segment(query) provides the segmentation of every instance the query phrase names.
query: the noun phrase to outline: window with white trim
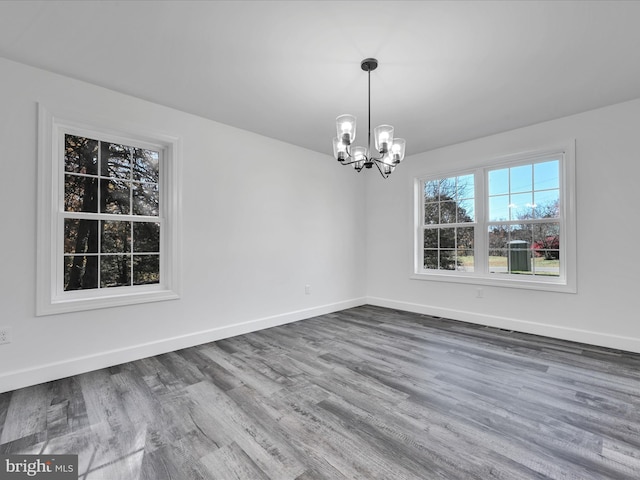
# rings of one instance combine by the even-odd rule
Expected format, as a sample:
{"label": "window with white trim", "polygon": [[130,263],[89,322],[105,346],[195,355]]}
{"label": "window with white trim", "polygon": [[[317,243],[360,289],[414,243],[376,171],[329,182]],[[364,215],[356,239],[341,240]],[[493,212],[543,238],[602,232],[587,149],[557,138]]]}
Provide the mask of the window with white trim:
{"label": "window with white trim", "polygon": [[413,278],[550,290],[555,291],[575,292],[575,162],[573,145],[570,141],[564,147],[507,157],[477,168],[416,179],[416,210],[415,269]]}
{"label": "window with white trim", "polygon": [[160,135],[137,133],[129,129],[125,132],[81,122],[60,119],[41,107],[39,141],[38,299],[37,314],[41,315],[179,298],[178,199],[177,139]]}

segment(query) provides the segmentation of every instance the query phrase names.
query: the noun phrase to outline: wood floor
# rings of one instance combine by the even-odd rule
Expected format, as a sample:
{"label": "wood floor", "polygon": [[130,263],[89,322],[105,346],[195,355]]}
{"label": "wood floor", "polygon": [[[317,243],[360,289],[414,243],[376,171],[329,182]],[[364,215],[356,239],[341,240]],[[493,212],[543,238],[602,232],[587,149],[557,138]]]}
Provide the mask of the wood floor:
{"label": "wood floor", "polygon": [[78,454],[80,480],[314,479],[580,479],[640,479],[640,355],[633,354],[369,306],[364,306],[0,395],[0,453]]}

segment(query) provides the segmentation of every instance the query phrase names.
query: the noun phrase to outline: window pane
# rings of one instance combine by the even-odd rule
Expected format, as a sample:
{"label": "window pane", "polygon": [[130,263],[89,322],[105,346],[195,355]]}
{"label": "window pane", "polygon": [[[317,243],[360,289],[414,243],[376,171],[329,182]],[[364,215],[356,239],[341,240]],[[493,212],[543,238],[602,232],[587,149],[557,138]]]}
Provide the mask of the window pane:
{"label": "window pane", "polygon": [[455,248],[455,228],[442,228],[438,230],[440,239],[439,244],[440,248]]}
{"label": "window pane", "polygon": [[504,195],[509,193],[509,169],[502,169],[490,171],[488,175],[489,181],[489,196]]}
{"label": "window pane", "polygon": [[64,290],[68,291],[84,289],[93,289],[98,287],[98,258],[96,255],[88,256],[77,255],[75,256],[64,256]]}
{"label": "window pane", "polygon": [[100,257],[100,284],[101,288],[104,288],[130,285],[130,255],[106,255]]}
{"label": "window pane", "polygon": [[554,259],[559,259],[560,241],[560,237],[559,224],[555,223],[542,223],[533,225],[533,248],[536,253],[536,256],[541,256],[549,260]]}
{"label": "window pane", "polygon": [[443,270],[456,270],[457,266],[456,251],[448,249],[446,250],[440,250],[439,263],[439,268]]}
{"label": "window pane", "polygon": [[534,209],[535,218],[558,218],[560,214],[559,207],[559,190],[548,190],[534,193],[535,211]]}
{"label": "window pane", "polygon": [[439,223],[439,203],[425,203],[425,224],[435,224]]}
{"label": "window pane", "polygon": [[132,182],[133,204],[133,214],[138,215],[155,216],[159,216],[159,199],[158,184],[152,184],[140,183]]}
{"label": "window pane", "polygon": [[538,223],[533,226],[533,246],[534,260],[533,265],[535,275],[560,276],[560,225],[557,223]]}
{"label": "window pane", "polygon": [[528,246],[531,246],[533,237],[532,228],[532,224],[523,224],[521,225],[514,225],[511,227],[509,239],[510,242],[517,241],[522,241],[526,242]]}
{"label": "window pane", "polygon": [[510,168],[510,192],[512,193],[525,192],[532,191],[532,165],[525,165],[521,166]]}
{"label": "window pane", "polygon": [[456,229],[456,246],[458,250],[459,255],[472,255],[474,246],[474,227],[461,227]]}
{"label": "window pane", "polygon": [[503,196],[489,197],[489,221],[493,222],[498,221],[504,221],[510,219],[509,215],[509,199],[508,195],[501,195]]}
{"label": "window pane", "polygon": [[457,205],[455,201],[444,201],[440,203],[440,223],[444,224],[449,223],[455,223],[457,218]]}
{"label": "window pane", "polygon": [[65,178],[64,195],[65,211],[76,212],[86,212],[97,213],[98,180],[97,177],[88,177],[66,174]]}
{"label": "window pane", "polygon": [[457,182],[458,186],[457,191],[457,199],[473,199],[475,196],[474,177],[473,173],[469,175],[461,176],[457,178]]}
{"label": "window pane", "polygon": [[438,250],[424,250],[424,269],[438,269]]}
{"label": "window pane", "polygon": [[468,272],[475,272],[475,259],[473,251],[469,250],[467,255],[461,255],[459,252],[457,257],[458,265],[458,270]]}
{"label": "window pane", "polygon": [[560,275],[560,259],[548,259],[543,256],[541,257],[535,257],[534,260],[533,274],[537,276],[556,276],[556,277]]}
{"label": "window pane", "polygon": [[489,261],[489,273],[508,273],[508,269],[507,262],[508,264],[507,254],[507,250],[501,249],[495,249],[490,252]]}
{"label": "window pane", "polygon": [[64,159],[65,163],[65,172],[69,172],[93,175],[97,175],[98,151],[98,141],[82,137],[65,134],[65,155]]}
{"label": "window pane", "polygon": [[509,239],[509,234],[510,228],[506,225],[498,225],[494,226],[489,226],[489,255],[500,255],[499,250],[506,249]]}
{"label": "window pane", "polygon": [[155,284],[159,283],[159,255],[133,255],[133,285],[151,284]]}
{"label": "window pane", "polygon": [[103,189],[101,193],[103,196],[102,213],[118,214],[130,214],[130,182],[126,182],[118,180],[111,180],[107,181],[103,180],[102,183]]}
{"label": "window pane", "polygon": [[424,194],[425,202],[432,202],[438,200],[439,190],[439,182],[436,180],[432,180],[434,181],[425,182],[424,190]]}
{"label": "window pane", "polygon": [[438,229],[424,229],[424,248],[438,248]]}
{"label": "window pane", "polygon": [[533,218],[533,196],[531,192],[515,194],[510,195],[510,205],[509,203],[511,220],[528,219]]}
{"label": "window pane", "polygon": [[512,232],[512,240],[509,241],[508,258],[509,273],[531,273],[531,257],[530,242],[516,238],[520,236],[526,236],[527,230],[516,230]]}
{"label": "window pane", "polygon": [[457,218],[457,222],[459,223],[474,222],[475,215],[474,214],[474,202],[473,198],[468,200],[463,200],[458,203]]}
{"label": "window pane", "polygon": [[70,254],[79,253],[98,253],[98,220],[64,219],[64,253]]}
{"label": "window pane", "polygon": [[533,235],[534,271],[535,275],[556,276],[560,276],[560,230],[559,223],[551,223],[533,224]]}
{"label": "window pane", "polygon": [[153,222],[133,222],[133,226],[134,252],[160,252],[160,224]]}
{"label": "window pane", "polygon": [[549,162],[538,163],[534,165],[534,184],[535,190],[554,189],[559,189],[559,160],[554,160]]}
{"label": "window pane", "polygon": [[159,152],[143,149],[137,149],[137,148],[133,150],[133,157],[134,161],[133,166],[133,179],[137,181],[152,183],[159,183]]}
{"label": "window pane", "polygon": [[439,193],[439,197],[440,201],[454,200],[457,196],[457,190],[456,177],[452,177],[450,178],[446,178],[439,180],[439,187],[438,185]]}
{"label": "window pane", "polygon": [[456,235],[457,257],[458,269],[469,272],[473,272],[475,270],[474,257],[474,227],[461,227],[456,229]]}
{"label": "window pane", "polygon": [[130,159],[131,153],[131,148],[123,145],[105,142],[101,142],[101,175],[107,177],[128,180],[131,178],[131,163]]}
{"label": "window pane", "polygon": [[128,253],[131,249],[131,222],[119,221],[102,221],[101,253]]}

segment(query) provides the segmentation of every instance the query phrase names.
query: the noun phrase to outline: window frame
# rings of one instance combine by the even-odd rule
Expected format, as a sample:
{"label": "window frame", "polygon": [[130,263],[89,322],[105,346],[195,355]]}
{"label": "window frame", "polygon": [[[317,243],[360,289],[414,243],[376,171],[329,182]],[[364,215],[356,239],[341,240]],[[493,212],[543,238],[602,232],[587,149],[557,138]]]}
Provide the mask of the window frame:
{"label": "window frame", "polygon": [[[577,293],[576,274],[576,217],[575,138],[541,148],[510,154],[486,158],[468,167],[416,177],[413,182],[414,192],[414,239],[412,279],[494,286],[572,293]],[[560,210],[559,220],[561,233],[560,256],[560,273],[558,277],[545,276],[490,273],[488,263],[488,227],[491,223],[488,218],[488,177],[491,170],[535,163],[546,160],[550,160],[552,156],[561,157],[559,166]],[[467,175],[474,174],[475,204],[475,221],[464,225],[474,226],[474,271],[444,270],[425,269],[423,236],[424,226],[424,183],[431,180]]]}
{"label": "window frame", "polygon": [[[93,115],[89,112],[62,111],[58,109],[55,114],[40,103],[38,109],[38,198],[36,312],[37,316],[96,309],[180,298],[180,160],[180,138],[148,130],[125,121],[112,121]],[[64,291],[64,220],[69,215],[64,213],[64,144],[65,134],[82,136],[102,141],[158,151],[160,155],[159,200],[159,216],[139,216],[161,223],[160,254],[160,280],[159,284],[122,286],[68,291]],[[105,213],[95,213],[86,216],[102,220],[115,219],[117,215]]]}

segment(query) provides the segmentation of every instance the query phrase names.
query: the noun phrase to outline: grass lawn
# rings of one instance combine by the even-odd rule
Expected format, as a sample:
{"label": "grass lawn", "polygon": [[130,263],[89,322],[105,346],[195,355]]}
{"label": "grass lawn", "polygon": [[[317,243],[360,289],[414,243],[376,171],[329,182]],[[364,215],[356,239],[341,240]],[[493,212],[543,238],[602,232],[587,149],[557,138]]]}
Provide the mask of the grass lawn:
{"label": "grass lawn", "polygon": [[[560,260],[547,260],[543,257],[534,257],[534,266],[537,275],[548,275],[559,276]],[[505,256],[489,256],[489,263],[490,267],[504,268],[505,270],[508,266],[508,258]],[[458,259],[464,267],[474,267],[474,256],[460,256]],[[525,274],[530,272],[521,272]]]}

